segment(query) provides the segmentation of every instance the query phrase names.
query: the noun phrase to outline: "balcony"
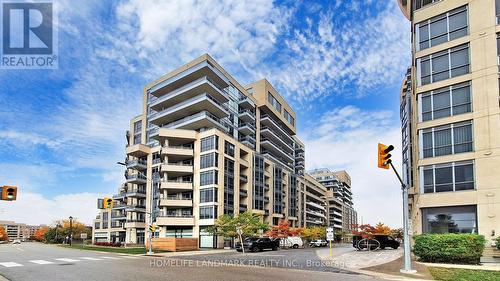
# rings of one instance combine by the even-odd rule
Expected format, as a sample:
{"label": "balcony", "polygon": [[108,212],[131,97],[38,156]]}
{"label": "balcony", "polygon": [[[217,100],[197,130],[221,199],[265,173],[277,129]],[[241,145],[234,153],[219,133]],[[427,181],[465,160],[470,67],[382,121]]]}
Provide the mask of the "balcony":
{"label": "balcony", "polygon": [[246,109],[242,109],[244,110],[240,110],[238,115],[239,119],[245,122],[252,123],[254,123],[256,120],[255,114],[253,111]]}
{"label": "balcony", "polygon": [[239,206],[239,210],[240,212],[244,212],[248,210],[247,205],[245,204],[240,204]]}
{"label": "balcony", "polygon": [[285,137],[279,135],[269,127],[265,126],[261,126],[261,135],[268,139],[272,140],[275,144],[279,145],[283,149],[291,154],[293,154],[294,151],[292,143],[288,143],[284,141]]}
{"label": "balcony", "polygon": [[144,184],[147,182],[147,178],[142,174],[128,174],[126,177],[126,181],[127,183],[138,184]]}
{"label": "balcony", "polygon": [[248,177],[245,175],[240,175],[240,182],[242,182],[247,183],[248,181]]}
{"label": "balcony", "polygon": [[193,190],[193,183],[191,182],[186,181],[166,180],[161,180],[160,183],[160,189],[164,189],[178,191],[186,191]]}
{"label": "balcony", "polygon": [[286,163],[290,163],[294,161],[293,155],[287,151],[284,147],[278,144],[271,140],[264,137],[261,137],[261,143],[260,141],[261,147],[262,147],[269,151],[276,156],[283,159],[282,161]]}
{"label": "balcony", "polygon": [[159,205],[161,206],[159,207],[191,207],[193,206],[193,202],[192,199],[188,199],[183,197],[170,197],[170,196],[165,199],[160,199]]}
{"label": "balcony", "polygon": [[125,211],[130,212],[146,212],[146,206],[144,205],[140,205],[134,204],[136,205],[130,205],[126,207]]}
{"label": "balcony", "polygon": [[126,154],[129,155],[136,157],[140,157],[148,155],[150,151],[150,147],[147,146],[142,144],[136,144],[132,145],[126,146]]}
{"label": "balcony", "polygon": [[305,168],[305,166],[304,161],[299,161],[295,163],[295,167],[301,168]]}
{"label": "balcony", "polygon": [[240,107],[240,108],[255,109],[255,104],[251,98],[247,96],[244,96],[239,99],[238,103]]}
{"label": "balcony", "polygon": [[327,219],[326,218],[326,215],[320,212],[314,211],[310,209],[306,209],[306,213],[308,213],[308,214],[323,218]]}
{"label": "balcony", "polygon": [[273,131],[278,132],[279,132],[279,135],[283,137],[285,142],[289,143],[293,143],[293,140],[291,136],[291,132],[289,133],[285,127],[281,125],[276,121],[266,114],[265,114],[261,116],[261,126],[263,126],[270,127]]}
{"label": "balcony", "polygon": [[127,219],[125,223],[125,228],[145,228],[146,226],[145,220],[143,219],[144,220],[137,219],[133,219],[129,220]]}
{"label": "balcony", "polygon": [[194,153],[194,152],[193,148],[189,147],[179,146],[164,146],[161,151],[161,154],[172,156],[175,156],[176,159],[188,159],[193,157]]}
{"label": "balcony", "polygon": [[254,149],[256,144],[256,141],[254,137],[250,135],[246,135],[248,136],[240,137],[239,140],[242,144],[246,145],[251,148]]}
{"label": "balcony", "polygon": [[139,198],[145,198],[146,196],[146,190],[140,189],[130,189],[132,190],[127,190],[125,194],[126,197]]}
{"label": "balcony", "polygon": [[247,190],[244,190],[240,189],[239,191],[240,197],[247,197],[248,195],[248,194]]}
{"label": "balcony", "polygon": [[[164,124],[161,128],[175,129],[196,130],[204,127],[208,128],[215,127],[225,132],[229,131],[229,126],[222,120],[208,111],[201,111],[201,112],[179,119],[170,123]],[[157,133],[150,136],[159,137],[159,128]]]}
{"label": "balcony", "polygon": [[139,170],[146,170],[147,168],[147,162],[144,160],[127,160],[126,163],[126,168],[130,169]]}
{"label": "balcony", "polygon": [[[126,208],[127,206],[127,204],[121,203],[118,204],[114,203],[113,206],[113,208],[111,209],[116,210],[121,210]],[[114,199],[114,196],[113,197]]]}
{"label": "balcony", "polygon": [[321,205],[310,201],[306,201],[306,205],[307,204],[313,207],[320,209],[324,211],[326,211],[325,207]]}
{"label": "balcony", "polygon": [[255,125],[254,125],[251,123],[241,123],[238,128],[239,132],[240,132],[246,135],[250,135],[255,134]]}
{"label": "balcony", "polygon": [[124,193],[119,193],[121,194],[116,194],[111,197],[115,200],[122,200],[126,198],[126,194]]}
{"label": "balcony", "polygon": [[169,214],[162,214],[158,216],[157,215],[156,222],[158,225],[175,226],[193,226],[195,221],[193,215]]}
{"label": "balcony", "polygon": [[122,212],[118,213],[111,213],[111,220],[126,220],[126,214],[125,212]]}
{"label": "balcony", "polygon": [[296,153],[295,156],[296,160],[305,160],[305,156],[304,153]]}
{"label": "balcony", "polygon": [[218,87],[211,79],[206,76],[204,76],[193,81],[170,92],[158,98],[155,96],[151,95],[149,101],[149,106],[154,110],[158,110],[163,107],[169,107],[179,103],[196,95],[200,93],[207,93],[214,97],[220,102],[226,102],[229,100],[226,92]]}
{"label": "balcony", "polygon": [[186,116],[192,115],[201,111],[205,110],[211,113],[218,118],[223,118],[229,116],[229,113],[227,109],[227,106],[219,102],[215,98],[205,93],[184,101],[171,107],[162,110],[148,115],[149,120],[152,124],[159,125],[172,122]]}
{"label": "balcony", "polygon": [[193,164],[175,163],[163,163],[161,166],[161,172],[167,172],[169,176],[178,176],[189,175],[193,173]]}

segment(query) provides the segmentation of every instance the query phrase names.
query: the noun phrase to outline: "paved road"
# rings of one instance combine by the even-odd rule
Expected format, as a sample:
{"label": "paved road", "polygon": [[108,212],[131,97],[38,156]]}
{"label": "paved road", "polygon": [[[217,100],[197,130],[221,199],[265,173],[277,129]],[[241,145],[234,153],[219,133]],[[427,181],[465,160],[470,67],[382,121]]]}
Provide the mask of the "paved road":
{"label": "paved road", "polygon": [[[302,281],[331,280],[344,280],[348,281],[361,280],[375,280],[374,278],[359,275],[325,272],[318,272],[307,270],[286,269],[273,267],[259,267],[237,264],[225,264],[205,262],[184,256],[180,259],[166,258],[154,258],[142,256],[129,256],[116,254],[70,249],[36,243],[24,243],[20,245],[0,245],[0,274],[9,280],[74,280],[78,281],[101,280],[191,280],[195,281],[222,280],[298,280]],[[257,255],[253,256],[258,260]]]}

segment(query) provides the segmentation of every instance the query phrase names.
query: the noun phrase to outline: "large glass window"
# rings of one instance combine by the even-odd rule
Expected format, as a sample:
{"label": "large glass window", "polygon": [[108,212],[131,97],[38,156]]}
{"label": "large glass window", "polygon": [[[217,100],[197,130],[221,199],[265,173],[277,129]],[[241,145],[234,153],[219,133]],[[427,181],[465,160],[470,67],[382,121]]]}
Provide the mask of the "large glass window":
{"label": "large glass window", "polygon": [[437,16],[417,24],[415,29],[417,33],[416,36],[416,49],[421,50],[441,44],[467,35],[468,31],[467,6],[464,6]]}
{"label": "large glass window", "polygon": [[416,11],[417,10],[423,7],[433,3],[441,1],[442,0],[416,0],[412,3],[414,3],[414,7]]}
{"label": "large glass window", "polygon": [[280,102],[269,92],[268,93],[268,102],[275,107],[276,110],[280,112],[282,111],[282,106]]}
{"label": "large glass window", "polygon": [[215,170],[210,170],[212,171],[201,172],[200,175],[200,186],[208,185],[213,184],[218,184],[218,172]]}
{"label": "large glass window", "polygon": [[426,158],[454,154],[473,151],[472,121],[467,121],[458,123],[421,130],[422,148],[421,157]]}
{"label": "large glass window", "polygon": [[424,93],[420,95],[421,113],[421,120],[424,121],[432,120],[445,117],[452,116],[464,113],[471,112],[472,108],[471,103],[471,89],[470,82],[458,84]]}
{"label": "large glass window", "polygon": [[225,154],[226,154],[230,156],[234,157],[235,152],[235,148],[234,144],[231,143],[227,141],[226,140],[224,146]]}
{"label": "large glass window", "polygon": [[295,125],[295,121],[292,115],[285,109],[284,112],[284,116],[287,121],[293,126]]}
{"label": "large glass window", "polygon": [[470,190],[474,189],[474,165],[472,161],[466,161],[462,162],[458,162],[435,165],[425,166],[421,168],[421,171],[423,179],[423,184],[422,189],[424,193],[430,193],[451,191]]}
{"label": "large glass window", "polygon": [[204,189],[200,189],[200,203],[206,203],[213,202],[217,202],[217,188],[206,188]]}
{"label": "large glass window", "polygon": [[419,85],[424,85],[440,81],[454,77],[466,74],[470,72],[469,66],[470,62],[469,55],[469,48],[468,44],[465,44],[443,51],[436,53],[417,59],[418,74],[419,80]]}
{"label": "large glass window", "polygon": [[227,158],[225,158],[224,163],[224,214],[233,214],[234,212],[234,174],[235,173],[234,166],[234,161],[231,160]]}
{"label": "large glass window", "polygon": [[422,208],[423,232],[426,233],[477,233],[477,213],[475,205],[471,205],[467,206],[454,206],[446,207],[426,208]]}
{"label": "large glass window", "polygon": [[213,219],[217,218],[217,207],[215,206],[201,206],[200,209],[200,219]]}
{"label": "large glass window", "polygon": [[218,136],[215,135],[213,136],[206,137],[201,139],[201,152],[202,152],[214,149],[218,149]]}
{"label": "large glass window", "polygon": [[205,154],[200,156],[200,169],[202,169],[212,167],[217,167],[218,165],[218,154],[216,153],[208,153],[210,154]]}

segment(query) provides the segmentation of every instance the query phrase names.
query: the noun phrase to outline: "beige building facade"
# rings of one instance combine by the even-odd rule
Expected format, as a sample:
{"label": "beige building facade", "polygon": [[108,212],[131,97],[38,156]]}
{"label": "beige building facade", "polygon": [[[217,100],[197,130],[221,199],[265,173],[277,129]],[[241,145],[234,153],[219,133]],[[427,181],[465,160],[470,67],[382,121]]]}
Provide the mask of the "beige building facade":
{"label": "beige building facade", "polygon": [[490,241],[500,234],[500,126],[499,79],[499,21],[500,1],[490,0],[472,0],[410,1],[398,0],[402,11],[411,22],[413,61],[403,83],[401,91],[401,111],[403,146],[403,175],[410,188],[410,199],[413,233],[480,233]]}
{"label": "beige building facade", "polygon": [[113,210],[102,210],[94,222],[94,236],[96,240],[137,244],[143,244],[149,235],[149,224],[156,225],[155,237],[198,238],[200,248],[215,248],[232,245],[234,241],[212,236],[207,231],[207,227],[213,225],[218,217],[224,214],[233,215],[247,211],[262,215],[263,221],[276,226],[282,218],[290,221],[292,227],[311,225],[325,225],[327,214],[325,199],[326,188],[304,173],[305,165],[305,147],[296,135],[296,114],[287,102],[265,78],[243,87],[211,57],[205,54],[144,87],[142,114],[132,119],[127,134],[125,182],[114,196]]}

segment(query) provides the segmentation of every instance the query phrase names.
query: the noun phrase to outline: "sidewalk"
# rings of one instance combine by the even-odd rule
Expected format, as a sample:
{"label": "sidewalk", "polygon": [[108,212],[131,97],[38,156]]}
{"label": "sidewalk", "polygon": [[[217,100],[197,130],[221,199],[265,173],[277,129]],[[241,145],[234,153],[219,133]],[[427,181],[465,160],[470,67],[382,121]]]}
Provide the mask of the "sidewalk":
{"label": "sidewalk", "polygon": [[369,252],[367,251],[357,251],[352,247],[333,248],[333,256],[334,257],[330,258],[329,253],[329,248],[323,248],[316,251],[316,254],[322,259],[333,261],[338,264],[342,264],[348,269],[359,269],[378,265],[383,264],[390,262],[399,258],[403,255],[403,249],[393,250],[382,250]]}
{"label": "sidewalk", "polygon": [[453,264],[433,263],[429,263],[417,262],[417,264],[420,264],[429,267],[433,267],[454,268],[465,269],[478,270],[499,271],[500,271],[500,264],[496,263],[486,263],[479,265],[469,265]]}

